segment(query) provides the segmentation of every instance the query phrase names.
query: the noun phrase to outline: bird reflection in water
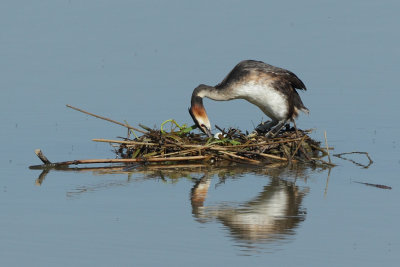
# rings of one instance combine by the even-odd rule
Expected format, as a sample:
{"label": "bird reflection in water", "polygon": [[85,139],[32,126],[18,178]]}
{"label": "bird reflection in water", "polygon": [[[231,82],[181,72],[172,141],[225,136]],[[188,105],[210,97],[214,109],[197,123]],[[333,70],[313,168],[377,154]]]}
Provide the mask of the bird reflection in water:
{"label": "bird reflection in water", "polygon": [[215,220],[221,222],[229,232],[231,236],[247,249],[253,249],[257,247],[257,244],[274,243],[287,240],[293,235],[300,222],[304,220],[306,212],[301,206],[303,197],[308,193],[308,188],[301,189],[293,182],[281,179],[277,177],[272,177],[268,184],[262,188],[261,192],[256,197],[242,203],[229,204],[223,203],[210,206],[203,206],[212,180],[206,175],[197,182],[192,189],[191,194],[192,211],[194,216],[199,222],[204,223]]}
{"label": "bird reflection in water", "polygon": [[[162,165],[137,166],[133,168],[119,167],[97,168],[66,168],[58,171],[93,171],[95,175],[128,174],[128,179],[124,181],[110,181],[88,186],[81,186],[67,193],[69,197],[113,187],[126,185],[133,182],[140,182],[154,179],[174,183],[178,182],[181,178],[195,181],[190,194],[193,215],[199,223],[218,222],[223,224],[238,245],[242,247],[242,251],[251,250],[253,254],[262,244],[270,244],[276,248],[279,242],[290,241],[293,237],[296,229],[305,218],[306,213],[302,205],[302,200],[309,191],[308,187],[296,185],[296,180],[307,180],[309,167],[297,164],[290,167],[279,164],[275,166],[261,167],[225,166],[213,167],[200,164],[196,165]],[[268,178],[267,184],[263,186],[257,195],[245,202],[221,202],[206,206],[207,194],[214,179],[218,179],[217,185],[228,184],[230,180],[244,179],[251,175]],[[45,169],[36,181],[36,185],[41,185],[49,171]]]}

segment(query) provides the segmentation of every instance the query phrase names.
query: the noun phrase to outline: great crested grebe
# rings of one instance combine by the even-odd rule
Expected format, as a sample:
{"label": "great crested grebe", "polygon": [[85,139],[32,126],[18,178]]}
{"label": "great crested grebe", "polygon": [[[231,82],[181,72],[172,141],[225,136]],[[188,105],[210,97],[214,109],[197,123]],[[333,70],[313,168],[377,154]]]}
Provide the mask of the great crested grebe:
{"label": "great crested grebe", "polygon": [[202,84],[195,88],[192,94],[189,112],[197,126],[210,137],[212,136],[211,129],[211,125],[203,105],[203,98],[205,97],[219,101],[225,101],[235,99],[244,99],[259,107],[272,121],[256,128],[262,132],[271,129],[275,126],[273,130],[278,129],[278,131],[285,125],[288,120],[294,121],[301,110],[308,115],[309,111],[304,105],[296,89],[306,90],[306,86],[295,74],[288,70],[270,65],[260,61],[250,60],[244,60],[237,64],[228,75],[224,78],[222,82],[213,87]]}

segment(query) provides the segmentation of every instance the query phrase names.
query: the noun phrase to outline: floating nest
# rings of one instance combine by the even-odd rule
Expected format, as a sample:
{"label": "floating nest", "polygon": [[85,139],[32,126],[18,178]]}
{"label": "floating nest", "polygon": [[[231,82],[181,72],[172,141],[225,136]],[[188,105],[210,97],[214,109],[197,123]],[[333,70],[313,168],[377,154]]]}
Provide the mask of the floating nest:
{"label": "floating nest", "polygon": [[[244,133],[239,129],[231,128],[225,130],[216,126],[220,133],[211,138],[195,130],[196,126],[179,125],[175,120],[168,120],[162,123],[159,129],[155,129],[139,124],[138,128],[133,127],[126,123],[123,123],[88,112],[78,108],[67,105],[67,107],[84,113],[128,128],[128,134],[126,138],[121,137],[117,140],[101,139],[93,139],[93,141],[108,143],[114,147],[116,155],[115,159],[92,159],[72,160],[60,162],[50,162],[40,149],[36,149],[35,153],[44,164],[29,167],[33,169],[66,168],[71,165],[86,164],[116,163],[129,164],[135,163],[146,164],[191,164],[199,162],[210,165],[228,165],[232,163],[263,165],[275,163],[291,163],[296,162],[317,164],[327,166],[336,166],[331,163],[328,144],[325,136],[325,146],[321,146],[320,142],[313,140],[309,135],[313,130],[300,130],[287,125],[272,137],[267,137],[263,134],[255,132],[250,134]],[[328,162],[322,159],[328,155]]]}
{"label": "floating nest", "polygon": [[[127,171],[132,167],[125,164],[140,164],[147,169],[151,168],[176,169],[188,167],[221,166],[233,171],[233,164],[239,167],[236,163],[252,166],[261,165],[271,167],[295,162],[311,164],[329,168],[336,165],[331,162],[330,151],[325,133],[325,146],[321,146],[321,142],[313,140],[309,135],[313,130],[300,130],[287,125],[272,137],[267,137],[262,133],[254,132],[250,134],[244,133],[239,129],[231,128],[225,130],[215,126],[221,132],[210,138],[204,134],[193,131],[197,126],[180,125],[174,120],[168,120],[161,124],[160,129],[153,129],[139,124],[140,129],[111,119],[94,114],[72,106],[66,106],[94,117],[128,128],[128,134],[126,138],[122,138],[118,140],[92,139],[97,142],[106,142],[114,147],[116,155],[115,159],[86,159],[52,162],[42,153],[41,149],[36,149],[35,153],[44,164],[28,166],[32,169],[39,169],[43,170],[36,182],[41,185],[50,169],[65,170],[114,170]],[[332,155],[366,169],[370,167],[373,161],[367,152],[352,151]],[[105,163],[117,163],[125,165],[85,168],[71,168],[70,165],[89,164],[103,164]],[[362,163],[347,157],[352,155],[365,155],[369,163]],[[355,182],[383,189],[391,189],[390,186],[360,182]],[[164,127],[170,123],[170,130],[166,131]],[[327,156],[328,162],[322,159]],[[136,169],[139,165],[133,165]]]}
{"label": "floating nest", "polygon": [[[185,125],[181,126],[173,120],[167,120],[161,125],[160,129],[153,129],[143,125],[140,125],[142,135],[138,136],[135,132],[136,128],[130,127],[127,138],[121,138],[122,140],[113,140],[95,139],[94,141],[108,142],[114,146],[117,157],[123,159],[138,159],[138,161],[147,163],[156,162],[160,160],[164,162],[171,161],[207,161],[212,164],[228,161],[247,164],[268,164],[277,162],[302,162],[332,164],[321,159],[327,155],[327,149],[320,146],[320,142],[314,140],[308,135],[313,130],[304,130],[296,129],[287,125],[272,138],[266,137],[262,135],[243,133],[240,129],[230,128],[226,130],[218,128],[221,132],[211,139],[204,134],[193,132],[195,126],[189,127]],[[169,131],[164,130],[165,126],[170,124]]]}

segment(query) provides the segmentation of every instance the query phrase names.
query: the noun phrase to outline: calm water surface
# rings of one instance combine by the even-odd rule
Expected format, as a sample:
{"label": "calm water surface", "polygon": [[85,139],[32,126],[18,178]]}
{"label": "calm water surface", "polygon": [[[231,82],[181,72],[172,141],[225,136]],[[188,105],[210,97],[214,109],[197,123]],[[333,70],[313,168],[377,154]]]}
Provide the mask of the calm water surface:
{"label": "calm water surface", "polygon": [[[399,211],[400,131],[398,120],[400,37],[398,30],[400,5],[398,1],[288,1],[280,3],[260,1],[153,2],[143,1],[2,1],[0,9],[0,123],[1,152],[0,158],[0,265],[5,266],[80,266],[85,265],[108,266],[210,265],[339,266],[396,266],[400,259]],[[40,147],[51,161],[90,158],[112,158],[114,154],[108,145],[91,142],[92,138],[113,138],[127,135],[123,128],[87,116],[66,108],[66,103],[134,125],[141,123],[152,126],[172,118],[184,124],[192,121],[187,111],[192,90],[200,83],[217,84],[238,61],[245,59],[257,59],[292,70],[304,81],[309,90],[300,95],[312,114],[298,118],[297,125],[302,128],[316,128],[312,136],[321,141],[326,129],[329,143],[337,152],[368,151],[374,162],[368,169],[337,158],[332,159],[339,165],[331,170],[304,166],[278,166],[254,168],[214,168],[194,166],[184,168],[140,167],[131,171],[95,169],[41,172],[27,167],[40,163],[32,151]],[[265,117],[257,108],[243,101],[215,102],[206,100],[205,104],[212,124],[250,130]],[[354,182],[389,185],[390,191]],[[355,155],[350,158],[365,165],[369,161],[364,157]]]}

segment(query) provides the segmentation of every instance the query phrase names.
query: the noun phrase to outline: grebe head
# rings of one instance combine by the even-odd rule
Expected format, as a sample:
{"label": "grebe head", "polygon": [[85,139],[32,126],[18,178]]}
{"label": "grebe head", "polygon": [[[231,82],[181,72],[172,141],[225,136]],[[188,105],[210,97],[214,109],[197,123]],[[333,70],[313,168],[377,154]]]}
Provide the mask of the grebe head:
{"label": "grebe head", "polygon": [[193,105],[189,108],[189,112],[192,118],[195,123],[204,133],[208,135],[208,137],[212,137],[213,136],[211,132],[211,125],[201,100],[201,104],[197,103],[191,104]]}

